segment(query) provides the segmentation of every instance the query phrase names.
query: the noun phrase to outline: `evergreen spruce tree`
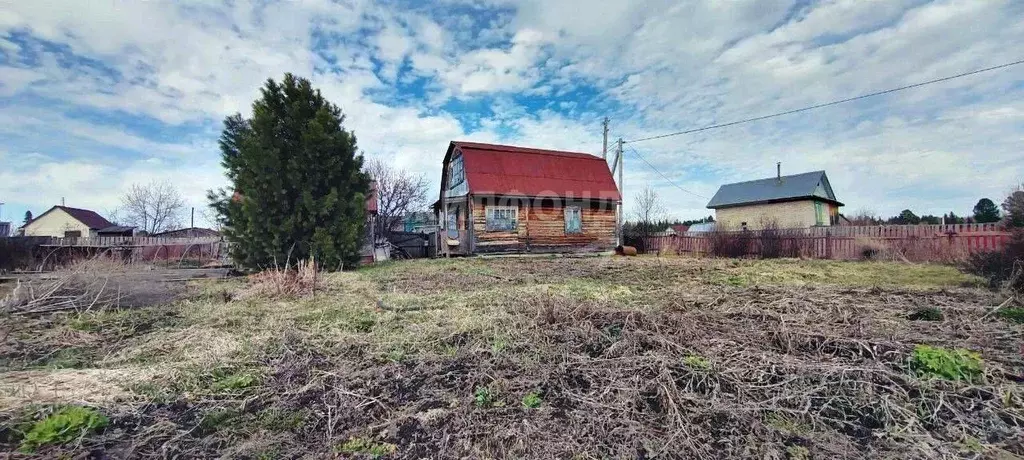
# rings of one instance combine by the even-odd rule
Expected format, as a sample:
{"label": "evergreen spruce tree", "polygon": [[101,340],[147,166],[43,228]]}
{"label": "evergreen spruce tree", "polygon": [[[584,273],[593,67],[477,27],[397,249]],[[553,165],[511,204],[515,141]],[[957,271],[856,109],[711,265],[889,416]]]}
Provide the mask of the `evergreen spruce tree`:
{"label": "evergreen spruce tree", "polygon": [[998,222],[1000,218],[999,210],[993,201],[987,198],[981,198],[973,209],[974,218],[977,223],[991,223]]}
{"label": "evergreen spruce tree", "polygon": [[33,218],[33,214],[28,210],[26,210],[24,216],[23,225],[27,225]]}
{"label": "evergreen spruce tree", "polygon": [[307,80],[288,73],[280,84],[270,78],[261,90],[261,97],[253,103],[253,116],[247,119],[238,114],[226,117],[220,143],[223,165],[233,187],[210,192],[208,196],[223,226],[226,238],[232,243],[231,254],[236,263],[245,268],[262,268],[290,264],[313,256],[321,266],[331,269],[354,266],[358,261],[365,228],[365,200],[370,180],[362,171],[363,157],[358,153],[354,134],[343,128],[344,117],[340,108],[326,100]]}
{"label": "evergreen spruce tree", "polygon": [[1021,185],[1011,192],[1002,205],[1005,212],[1007,226],[1017,228],[1024,228],[1024,185]]}

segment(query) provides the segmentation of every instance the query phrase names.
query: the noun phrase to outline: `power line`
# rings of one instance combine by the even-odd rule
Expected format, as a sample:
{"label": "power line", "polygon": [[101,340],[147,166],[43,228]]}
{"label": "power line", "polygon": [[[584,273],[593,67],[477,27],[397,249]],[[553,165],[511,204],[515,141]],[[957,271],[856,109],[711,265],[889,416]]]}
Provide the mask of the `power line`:
{"label": "power line", "polygon": [[664,138],[742,124],[801,112],[830,106],[914,88],[990,71],[996,70],[1024,63],[1024,59],[1017,61],[949,76],[927,81],[847,98],[801,108],[772,114],[725,123],[660,135],[624,141],[626,143],[633,143]]}
{"label": "power line", "polygon": [[649,162],[642,156],[637,151],[636,149],[631,146],[629,148],[633,153],[636,156],[640,159],[652,169],[656,172],[664,179],[672,185],[687,193],[703,199],[709,199],[709,198],[699,194],[695,193],[683,188],[677,184],[668,177],[659,169]]}

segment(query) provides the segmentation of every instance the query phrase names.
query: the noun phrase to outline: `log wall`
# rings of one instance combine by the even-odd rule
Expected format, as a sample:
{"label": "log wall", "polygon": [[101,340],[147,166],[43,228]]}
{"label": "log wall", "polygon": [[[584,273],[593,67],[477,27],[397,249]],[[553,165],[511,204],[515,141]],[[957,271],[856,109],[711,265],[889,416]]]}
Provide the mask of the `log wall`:
{"label": "log wall", "polygon": [[[565,234],[564,204],[550,200],[520,200],[476,198],[473,204],[473,229],[474,253],[517,252],[567,252],[604,251],[612,249],[615,244],[616,211],[614,205],[607,202],[594,202],[568,203],[569,206],[581,206],[582,233]],[[516,206],[518,210],[516,229],[511,231],[486,231],[486,207],[494,204],[506,206]]]}

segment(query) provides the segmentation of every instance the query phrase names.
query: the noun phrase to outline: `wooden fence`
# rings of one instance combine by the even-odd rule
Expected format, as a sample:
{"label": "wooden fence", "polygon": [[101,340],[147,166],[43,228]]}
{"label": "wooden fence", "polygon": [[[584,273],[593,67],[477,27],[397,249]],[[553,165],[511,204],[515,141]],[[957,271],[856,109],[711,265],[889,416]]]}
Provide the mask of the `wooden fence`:
{"label": "wooden fence", "polygon": [[953,225],[901,225],[814,227],[805,229],[791,229],[771,231],[729,232],[683,235],[662,235],[649,238],[644,242],[647,252],[705,255],[721,254],[724,246],[729,245],[734,255],[754,256],[762,255],[767,251],[781,251],[783,256],[851,260],[873,257],[891,257],[917,261],[949,261],[963,258],[973,253],[1000,249],[1009,239],[1010,233],[993,224],[957,224]]}
{"label": "wooden fence", "polygon": [[16,237],[3,239],[13,247],[22,248],[18,261],[12,260],[0,265],[0,269],[16,269],[58,266],[83,257],[90,257],[105,253],[122,259],[145,262],[164,261],[198,261],[202,263],[225,259],[228,247],[221,237],[202,237],[180,238],[156,237],[71,237],[67,238],[51,237]]}
{"label": "wooden fence", "polygon": [[42,246],[79,247],[134,247],[157,246],[182,246],[221,243],[222,237],[203,237],[181,238],[154,237],[51,237],[40,240]]}

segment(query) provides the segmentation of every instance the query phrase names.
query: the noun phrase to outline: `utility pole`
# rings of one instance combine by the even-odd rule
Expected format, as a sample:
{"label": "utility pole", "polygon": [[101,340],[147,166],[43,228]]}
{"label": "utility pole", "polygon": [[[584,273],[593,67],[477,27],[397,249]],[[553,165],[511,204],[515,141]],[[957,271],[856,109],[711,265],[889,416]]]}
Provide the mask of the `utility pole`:
{"label": "utility pole", "polygon": [[607,158],[608,145],[609,121],[608,117],[604,117],[603,122],[603,139],[602,158],[606,160]]}
{"label": "utility pole", "polygon": [[624,245],[623,224],[624,212],[622,199],[624,195],[623,178],[623,141],[621,137],[617,140],[616,151],[616,156],[618,173],[619,175],[618,186],[620,194],[620,198],[618,202],[618,213],[616,233],[618,237],[617,245]]}

